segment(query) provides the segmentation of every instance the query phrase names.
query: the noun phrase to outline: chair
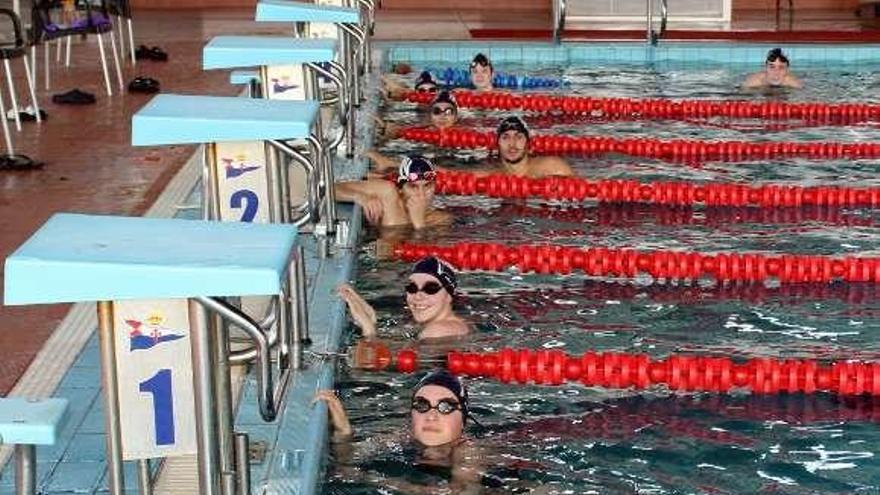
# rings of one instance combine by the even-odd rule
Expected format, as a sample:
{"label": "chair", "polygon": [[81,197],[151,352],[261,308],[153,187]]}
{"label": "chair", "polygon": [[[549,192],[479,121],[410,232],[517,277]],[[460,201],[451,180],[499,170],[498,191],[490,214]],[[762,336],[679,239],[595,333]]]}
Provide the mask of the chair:
{"label": "chair", "polygon": [[[95,34],[97,38],[105,84],[108,95],[113,95],[105,53],[102,34],[109,33],[119,89],[124,88],[114,31],[109,15],[109,9],[106,0],[101,0],[100,5],[93,5],[89,0],[77,1],[73,11],[65,10],[72,0],[35,0],[32,9],[32,39],[34,44],[45,43],[45,89],[50,89],[49,42],[67,37],[69,56],[70,37],[81,35]],[[67,20],[64,15],[72,15],[77,18]],[[32,58],[36,58],[34,45],[32,49]]]}
{"label": "chair", "polygon": [[[12,10],[0,8],[0,16],[7,16],[11,22],[13,30],[13,42],[0,43],[0,57],[3,61],[8,89],[17,130],[21,131],[21,124],[16,89],[13,82],[10,60],[17,58],[22,58],[27,80],[31,102],[37,121],[41,121],[39,105],[35,93],[35,86],[26,52],[27,48],[23,37],[20,19]],[[0,168],[28,168],[29,164],[33,164],[30,159],[21,155],[15,155],[6,116],[6,108],[1,94],[0,97],[0,116],[7,152],[5,156],[0,157]]]}

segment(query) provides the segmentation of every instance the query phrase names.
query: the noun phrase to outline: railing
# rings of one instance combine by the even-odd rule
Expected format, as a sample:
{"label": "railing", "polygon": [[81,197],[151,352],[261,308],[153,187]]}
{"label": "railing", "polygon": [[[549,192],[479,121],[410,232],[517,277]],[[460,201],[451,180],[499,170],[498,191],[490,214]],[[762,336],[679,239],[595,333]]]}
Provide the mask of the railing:
{"label": "railing", "polygon": [[561,41],[561,37],[565,26],[566,0],[552,0],[553,12],[553,40],[555,44],[559,44]]}
{"label": "railing", "polygon": [[653,30],[653,18],[654,4],[653,0],[647,0],[647,32],[646,37],[649,44],[653,46],[656,46],[659,40],[665,33],[667,27],[668,15],[668,0],[661,0],[660,6],[661,14],[660,28],[659,32]]}

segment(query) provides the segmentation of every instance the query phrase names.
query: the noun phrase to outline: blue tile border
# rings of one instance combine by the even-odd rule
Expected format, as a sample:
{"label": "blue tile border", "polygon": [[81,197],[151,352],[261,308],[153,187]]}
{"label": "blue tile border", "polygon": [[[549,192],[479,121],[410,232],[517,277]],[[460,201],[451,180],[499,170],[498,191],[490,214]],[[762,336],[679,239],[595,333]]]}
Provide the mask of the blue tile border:
{"label": "blue tile border", "polygon": [[672,42],[662,43],[653,49],[642,42],[581,42],[558,45],[534,42],[469,42],[425,43],[376,42],[376,46],[386,49],[388,64],[401,62],[418,63],[443,61],[452,66],[466,66],[476,52],[483,52],[495,63],[542,64],[561,64],[565,65],[604,62],[633,63],[671,63],[760,64],[769,49],[779,46],[799,65],[821,65],[828,62],[843,63],[863,63],[880,62],[880,44],[779,44],[757,43],[700,43]]}

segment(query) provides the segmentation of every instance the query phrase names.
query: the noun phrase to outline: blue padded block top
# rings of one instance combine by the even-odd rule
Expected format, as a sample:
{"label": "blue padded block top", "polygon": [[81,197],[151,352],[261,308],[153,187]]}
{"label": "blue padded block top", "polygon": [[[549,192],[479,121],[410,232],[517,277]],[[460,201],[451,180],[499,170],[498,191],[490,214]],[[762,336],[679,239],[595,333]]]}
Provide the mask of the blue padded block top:
{"label": "blue padded block top", "polygon": [[249,84],[253,80],[259,80],[260,78],[259,71],[253,70],[235,70],[230,72],[230,76],[229,80],[231,84],[236,85],[240,85]]}
{"label": "blue padded block top", "polygon": [[203,70],[261,66],[300,64],[314,62],[325,62],[334,60],[337,48],[337,39],[316,39],[285,37],[253,36],[215,36],[203,49]]}
{"label": "blue padded block top", "polygon": [[294,101],[227,97],[162,94],[156,96],[132,117],[132,144],[136,146],[203,143],[214,142],[304,138],[308,136],[317,115],[319,104],[314,101]]}
{"label": "blue padded block top", "polygon": [[59,431],[63,425],[66,411],[68,406],[68,400],[63,398],[33,399],[5,397],[0,399],[0,444],[53,445],[56,441]]}
{"label": "blue padded block top", "polygon": [[288,0],[259,0],[257,4],[255,21],[296,22],[350,23],[355,24],[360,22],[360,12],[354,8],[334,6],[328,6]]}
{"label": "blue padded block top", "polygon": [[273,295],[280,292],[297,234],[296,226],[284,224],[256,224],[213,221],[84,215],[61,213],[53,216],[5,261],[5,304],[14,305],[133,299],[182,298],[201,296]]}

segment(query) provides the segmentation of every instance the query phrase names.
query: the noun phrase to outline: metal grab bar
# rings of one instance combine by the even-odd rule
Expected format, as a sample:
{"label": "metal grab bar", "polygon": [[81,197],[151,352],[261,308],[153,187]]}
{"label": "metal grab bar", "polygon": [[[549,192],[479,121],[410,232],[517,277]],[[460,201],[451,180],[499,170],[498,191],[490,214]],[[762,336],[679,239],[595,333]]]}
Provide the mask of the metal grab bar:
{"label": "metal grab bar", "polygon": [[668,14],[668,0],[660,0],[661,19],[659,32],[653,30],[653,16],[654,4],[653,0],[647,0],[647,41],[650,45],[655,46],[657,45],[659,40],[665,33],[667,28]]}
{"label": "metal grab bar", "polygon": [[[254,342],[257,352],[257,376],[258,398],[261,416],[265,421],[270,422],[275,420],[280,409],[289,384],[292,368],[286,365],[280,368],[279,386],[275,389],[271,368],[272,361],[267,337],[257,323],[238,309],[224,301],[216,298],[202,296],[194,298],[205,308],[216,313],[223,319],[244,330]],[[286,359],[279,359],[279,363],[290,362]]]}
{"label": "metal grab bar", "polygon": [[553,42],[558,45],[561,41],[561,37],[565,27],[566,5],[566,0],[552,0],[553,12]]}
{"label": "metal grab bar", "polygon": [[302,153],[282,141],[276,140],[270,140],[269,143],[274,147],[286,154],[305,168],[308,178],[307,191],[308,195],[306,204],[307,209],[302,217],[290,220],[293,225],[300,227],[312,221],[317,222],[319,215],[320,195],[318,189],[318,184],[319,178],[317,177],[316,166]]}
{"label": "metal grab bar", "polygon": [[[277,318],[278,302],[277,298],[272,298],[267,313],[261,321],[256,324],[265,332],[270,348],[274,348],[278,340],[278,332],[277,327],[273,328]],[[230,352],[229,359],[230,363],[235,364],[247,363],[254,359],[257,355],[257,350],[255,346],[251,346],[248,348]]]}

